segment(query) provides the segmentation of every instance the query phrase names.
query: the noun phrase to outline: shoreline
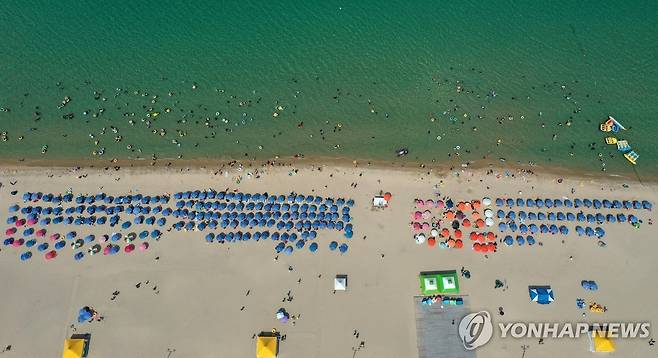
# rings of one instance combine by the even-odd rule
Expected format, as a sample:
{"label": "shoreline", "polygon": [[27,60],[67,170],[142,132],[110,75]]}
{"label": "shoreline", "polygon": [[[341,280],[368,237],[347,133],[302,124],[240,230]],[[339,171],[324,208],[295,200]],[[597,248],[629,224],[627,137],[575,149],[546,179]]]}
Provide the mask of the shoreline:
{"label": "shoreline", "polygon": [[238,167],[270,169],[287,167],[304,168],[332,167],[339,168],[364,168],[432,174],[441,176],[464,170],[479,172],[484,171],[497,171],[518,172],[535,175],[547,175],[577,179],[612,181],[628,181],[643,184],[658,184],[658,175],[641,177],[623,174],[611,174],[566,168],[557,166],[553,167],[491,160],[468,161],[459,163],[427,163],[411,161],[405,162],[378,160],[366,160],[337,157],[315,157],[277,157],[269,159],[253,159],[242,160],[221,158],[217,159],[159,159],[155,161],[143,159],[126,159],[113,161],[97,160],[16,160],[0,159],[0,169],[19,170],[48,168],[53,169],[72,169],[123,170],[128,169],[132,171],[150,168],[158,168],[217,169],[221,170],[227,167]]}

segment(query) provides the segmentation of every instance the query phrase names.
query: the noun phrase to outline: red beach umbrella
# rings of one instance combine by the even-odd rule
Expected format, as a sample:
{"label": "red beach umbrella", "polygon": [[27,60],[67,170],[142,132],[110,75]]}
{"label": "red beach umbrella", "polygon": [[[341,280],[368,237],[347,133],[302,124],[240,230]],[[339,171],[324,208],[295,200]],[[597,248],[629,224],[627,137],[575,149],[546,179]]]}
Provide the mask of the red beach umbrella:
{"label": "red beach umbrella", "polygon": [[456,240],[455,243],[455,247],[459,249],[463,248],[463,241],[461,240]]}
{"label": "red beach umbrella", "polygon": [[135,245],[133,244],[129,244],[124,247],[124,252],[129,253],[130,253],[135,250]]}
{"label": "red beach umbrella", "polygon": [[434,237],[430,237],[427,241],[428,246],[430,247],[434,247],[436,244],[436,239]]}
{"label": "red beach umbrella", "polygon": [[57,252],[54,250],[52,250],[48,252],[44,256],[46,260],[50,260],[56,258],[57,256]]}
{"label": "red beach umbrella", "polygon": [[455,238],[459,239],[462,238],[462,232],[459,230],[455,230],[454,234]]}
{"label": "red beach umbrella", "polygon": [[464,219],[462,223],[462,226],[465,227],[471,227],[471,223],[470,220],[466,219]]}

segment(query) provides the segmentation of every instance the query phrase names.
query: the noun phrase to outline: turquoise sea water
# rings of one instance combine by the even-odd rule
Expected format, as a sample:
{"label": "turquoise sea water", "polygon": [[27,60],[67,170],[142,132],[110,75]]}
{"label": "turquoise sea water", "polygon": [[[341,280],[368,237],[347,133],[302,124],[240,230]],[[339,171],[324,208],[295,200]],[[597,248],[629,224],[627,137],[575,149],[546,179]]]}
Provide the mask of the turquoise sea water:
{"label": "turquoise sea water", "polygon": [[[628,140],[641,157],[636,168],[639,175],[658,175],[658,95],[658,28],[654,24],[658,11],[658,2],[652,1],[428,1],[321,1],[200,1],[189,3],[178,1],[5,1],[0,2],[2,43],[0,47],[0,106],[10,109],[0,113],[0,132],[6,131],[8,140],[0,143],[0,158],[56,159],[135,158],[232,158],[286,156],[297,154],[366,159],[393,159],[396,148],[409,147],[410,155],[402,160],[448,163],[482,159],[518,161],[598,172],[604,162],[608,173],[632,174],[631,165],[603,140],[598,124],[612,114],[629,129],[618,136]],[[72,99],[63,109],[56,108],[66,95]],[[161,112],[155,119],[145,115],[152,112]],[[103,147],[103,157],[91,155]],[[43,145],[49,146],[45,155],[40,154]]]}

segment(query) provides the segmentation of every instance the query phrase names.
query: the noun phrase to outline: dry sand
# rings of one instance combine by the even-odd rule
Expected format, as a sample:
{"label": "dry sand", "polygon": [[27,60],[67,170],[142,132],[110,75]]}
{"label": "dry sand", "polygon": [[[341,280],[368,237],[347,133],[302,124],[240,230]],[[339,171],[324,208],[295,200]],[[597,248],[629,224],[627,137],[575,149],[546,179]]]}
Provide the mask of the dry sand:
{"label": "dry sand", "polygon": [[[504,307],[504,320],[565,322],[592,321],[658,321],[655,248],[656,225],[647,225],[648,219],[656,220],[655,212],[640,211],[644,223],[639,231],[628,224],[607,224],[606,248],[597,247],[596,240],[571,233],[562,244],[557,237],[544,237],[542,246],[505,248],[487,258],[469,249],[447,250],[415,245],[409,225],[414,197],[433,198],[437,191],[458,200],[502,196],[543,197],[585,197],[658,200],[657,187],[633,182],[625,189],[620,182],[573,178],[557,183],[555,174],[502,176],[466,171],[437,174],[412,170],[400,171],[370,168],[328,167],[319,172],[306,166],[290,177],[290,168],[270,168],[257,180],[231,169],[229,176],[216,175],[209,169],[162,168],[107,171],[92,169],[73,170],[38,168],[3,168],[0,175],[0,215],[5,221],[8,205],[19,200],[23,191],[63,192],[70,188],[76,193],[97,193],[100,189],[110,194],[140,193],[159,194],[191,189],[238,189],[245,192],[296,193],[352,198],[357,202],[353,211],[355,235],[345,256],[328,250],[326,245],[340,234],[319,231],[320,250],[313,255],[307,249],[274,261],[273,241],[230,244],[207,244],[200,232],[170,232],[144,253],[88,257],[77,263],[68,254],[48,263],[38,254],[27,264],[17,258],[21,251],[3,246],[0,255],[0,288],[2,292],[0,311],[0,349],[11,344],[11,351],[0,353],[0,357],[59,357],[63,339],[73,333],[92,333],[90,357],[255,357],[254,333],[276,329],[287,336],[280,349],[280,357],[354,357],[353,349],[365,340],[365,347],[356,352],[356,357],[417,357],[413,296],[419,294],[417,275],[420,271],[468,268],[473,278],[460,280],[461,290],[473,311],[485,308],[498,319],[498,306]],[[477,357],[522,357],[521,345],[528,345],[525,357],[589,357],[587,340],[538,340],[495,339],[477,350]],[[647,339],[617,341],[617,357],[649,357],[657,355],[658,348],[649,346]],[[545,307],[529,302],[527,285],[551,284],[557,301]],[[579,297],[597,300],[609,309],[606,313],[583,316],[574,301]],[[370,209],[371,197],[382,189],[395,195],[390,209],[375,212]],[[105,320],[81,325],[76,323],[77,310],[86,304],[97,309]],[[279,324],[273,315],[281,307],[300,317],[295,323]],[[333,293],[333,276],[347,273],[349,282],[348,291]],[[588,293],[579,286],[582,279],[597,280],[600,290]],[[109,233],[109,227],[78,229],[80,235]],[[493,289],[495,278],[507,280],[508,290]],[[289,290],[294,300],[282,302]],[[246,176],[236,185],[236,174]],[[110,300],[114,291],[121,291],[114,301]],[[19,190],[19,195],[11,197],[10,190]],[[361,333],[358,339],[353,336],[354,329]]]}

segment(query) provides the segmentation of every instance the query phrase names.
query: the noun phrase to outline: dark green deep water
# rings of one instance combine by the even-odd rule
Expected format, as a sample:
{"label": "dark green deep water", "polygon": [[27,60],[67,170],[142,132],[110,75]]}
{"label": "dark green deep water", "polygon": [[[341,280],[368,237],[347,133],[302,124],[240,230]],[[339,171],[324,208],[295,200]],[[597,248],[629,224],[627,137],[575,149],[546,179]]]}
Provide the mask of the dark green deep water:
{"label": "dark green deep water", "polygon": [[[597,125],[610,113],[630,129],[618,136],[628,140],[641,157],[636,168],[640,176],[658,175],[658,28],[658,1],[405,1],[107,1],[4,1],[0,2],[0,106],[10,110],[0,113],[0,132],[7,132],[8,141],[0,143],[0,159],[48,159],[57,160],[131,158],[229,158],[287,156],[297,154],[366,159],[393,159],[395,148],[408,147],[411,153],[405,160],[450,163],[487,158],[599,172],[604,162],[608,174],[629,174],[633,168],[610,146],[606,146]],[[72,99],[65,108],[56,108],[66,95]],[[272,117],[278,105],[285,107],[277,117]],[[151,112],[161,112],[157,118],[146,118]],[[42,145],[49,146],[46,155],[41,154]],[[91,154],[103,148],[103,157]]]}

